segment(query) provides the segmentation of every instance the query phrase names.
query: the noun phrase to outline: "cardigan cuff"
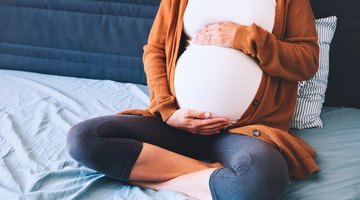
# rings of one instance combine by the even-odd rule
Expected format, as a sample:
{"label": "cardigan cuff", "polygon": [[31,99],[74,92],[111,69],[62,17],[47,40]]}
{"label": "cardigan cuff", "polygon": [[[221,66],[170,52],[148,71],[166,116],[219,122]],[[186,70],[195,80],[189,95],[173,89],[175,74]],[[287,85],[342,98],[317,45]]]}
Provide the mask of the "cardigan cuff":
{"label": "cardigan cuff", "polygon": [[253,57],[255,57],[255,51],[251,45],[252,42],[250,41],[254,40],[255,34],[254,35],[256,25],[254,24],[253,24],[249,26],[242,26],[242,25],[238,27],[233,40],[232,44],[232,48],[241,50],[246,54],[250,55]]}
{"label": "cardigan cuff", "polygon": [[164,123],[165,122],[166,122],[171,115],[179,108],[173,104],[168,104],[166,105],[165,105],[160,108],[159,107],[159,112]]}

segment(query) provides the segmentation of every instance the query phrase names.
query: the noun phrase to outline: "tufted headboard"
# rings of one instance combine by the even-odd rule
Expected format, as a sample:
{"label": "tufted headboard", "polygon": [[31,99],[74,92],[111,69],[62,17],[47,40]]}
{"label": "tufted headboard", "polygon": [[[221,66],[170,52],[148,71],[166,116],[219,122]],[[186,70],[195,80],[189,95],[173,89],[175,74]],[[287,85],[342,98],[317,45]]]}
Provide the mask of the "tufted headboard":
{"label": "tufted headboard", "polygon": [[[145,43],[159,4],[160,0],[36,0],[0,0],[0,68],[24,70],[50,74],[101,79],[107,79],[126,82],[146,84],[146,79],[143,69],[142,58],[142,48]],[[315,15],[319,18],[334,15],[338,16],[338,26],[331,46],[330,65],[330,74],[325,105],[332,106],[360,107],[360,47],[360,0],[354,0],[342,1],[338,0],[311,0]]]}
{"label": "tufted headboard", "polygon": [[43,73],[79,77],[114,80],[118,81],[147,84],[142,62],[142,47],[146,42],[160,0],[45,0],[0,0],[0,68],[23,70]]}

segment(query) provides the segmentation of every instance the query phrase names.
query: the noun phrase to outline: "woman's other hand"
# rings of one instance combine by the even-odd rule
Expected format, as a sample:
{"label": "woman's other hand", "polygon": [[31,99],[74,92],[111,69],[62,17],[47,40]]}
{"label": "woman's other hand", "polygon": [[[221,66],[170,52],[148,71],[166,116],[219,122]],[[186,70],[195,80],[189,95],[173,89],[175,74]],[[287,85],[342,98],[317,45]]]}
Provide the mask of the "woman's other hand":
{"label": "woman's other hand", "polygon": [[219,22],[217,23],[209,24],[197,33],[191,41],[192,43],[202,45],[215,45],[225,47],[232,47],[233,40],[235,36],[237,30],[239,26],[243,26],[242,25],[232,22]]}
{"label": "woman's other hand", "polygon": [[211,117],[211,114],[208,112],[204,112],[186,109],[178,109],[170,116],[166,122],[169,125],[173,127],[187,131],[192,133],[204,135],[209,135],[219,133],[221,129],[226,128],[231,125],[231,121],[225,117]]}

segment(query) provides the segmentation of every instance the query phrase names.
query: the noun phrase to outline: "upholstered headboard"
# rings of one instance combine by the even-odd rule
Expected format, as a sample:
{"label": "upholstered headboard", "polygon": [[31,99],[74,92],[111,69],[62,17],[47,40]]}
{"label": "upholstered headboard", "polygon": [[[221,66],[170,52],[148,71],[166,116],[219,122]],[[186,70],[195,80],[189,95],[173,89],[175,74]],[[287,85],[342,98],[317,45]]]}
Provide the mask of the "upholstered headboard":
{"label": "upholstered headboard", "polygon": [[[142,58],[142,48],[145,43],[159,4],[160,0],[31,0],[0,0],[0,68],[24,70],[44,73],[88,78],[105,79],[127,82],[146,84],[146,78],[143,69]],[[330,65],[330,74],[328,88],[326,94],[326,105],[335,106],[360,107],[360,47],[360,0],[354,0],[342,1],[338,0],[311,0],[314,11],[317,18],[334,15],[338,16],[338,26],[331,46]]]}
{"label": "upholstered headboard", "polygon": [[0,68],[24,70],[43,73],[79,77],[102,79],[109,79],[118,81],[147,84],[142,62],[142,46],[146,43],[148,34],[158,7],[160,0],[40,0],[0,0]]}

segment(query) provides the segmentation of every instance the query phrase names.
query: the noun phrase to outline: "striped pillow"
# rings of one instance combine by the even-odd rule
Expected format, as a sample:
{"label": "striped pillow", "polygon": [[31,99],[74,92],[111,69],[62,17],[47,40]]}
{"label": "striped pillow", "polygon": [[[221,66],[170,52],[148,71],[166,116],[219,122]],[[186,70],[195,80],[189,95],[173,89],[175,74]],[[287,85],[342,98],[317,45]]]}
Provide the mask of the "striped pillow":
{"label": "striped pillow", "polygon": [[316,27],[318,35],[318,41],[320,49],[319,62],[319,68],[317,72],[314,77],[310,80],[306,81],[299,81],[298,94],[296,106],[293,118],[291,122],[291,128],[303,129],[308,128],[319,128],[323,127],[323,123],[320,117],[322,106],[325,100],[325,94],[327,86],[329,69],[329,58],[330,44],[334,35],[336,28],[337,18],[334,16],[318,19],[316,21]]}

